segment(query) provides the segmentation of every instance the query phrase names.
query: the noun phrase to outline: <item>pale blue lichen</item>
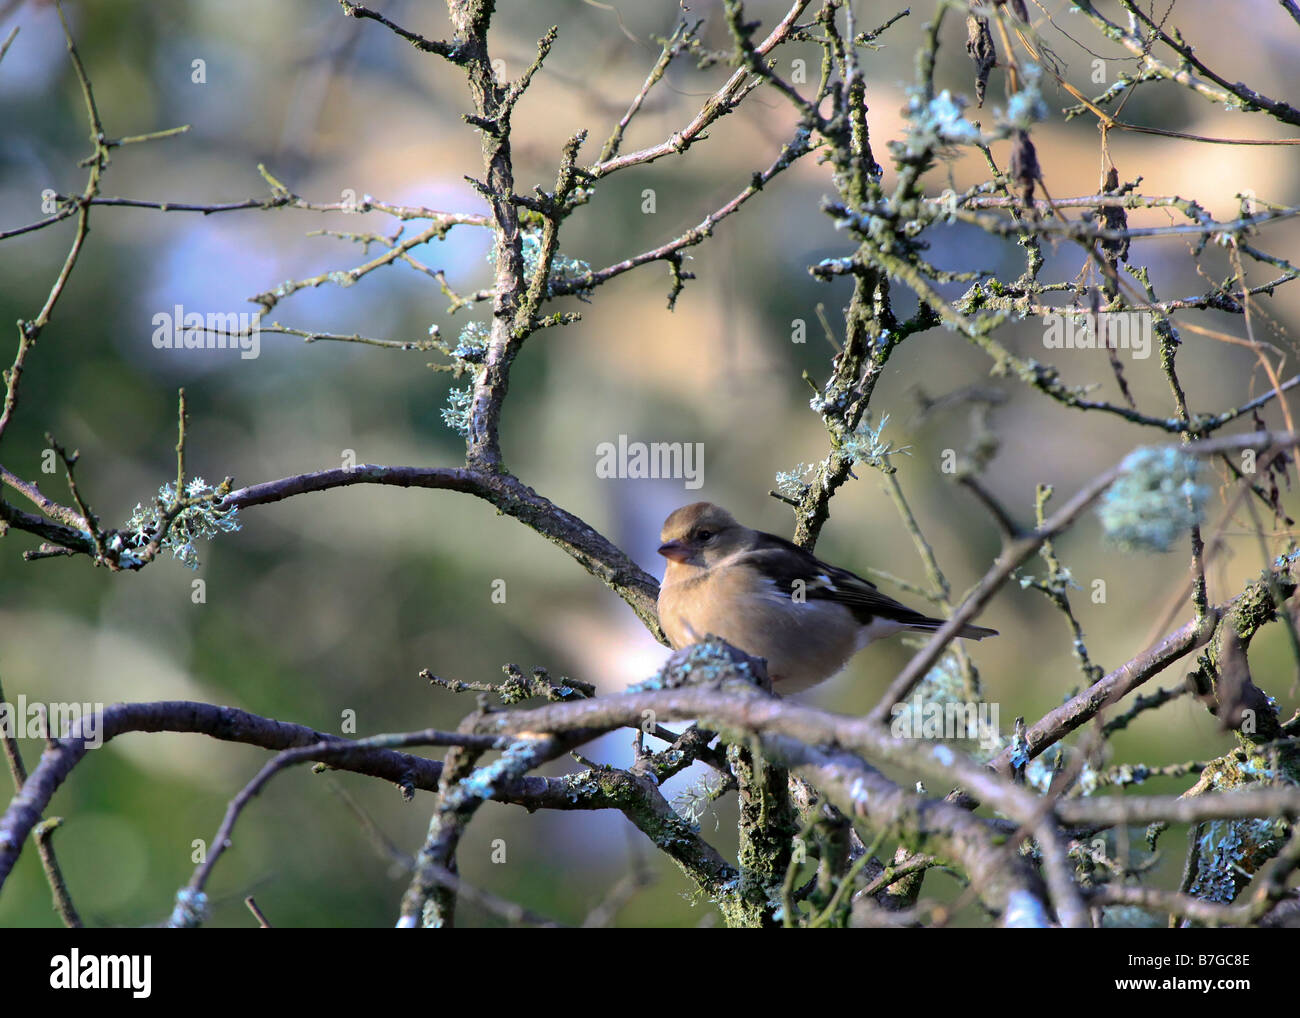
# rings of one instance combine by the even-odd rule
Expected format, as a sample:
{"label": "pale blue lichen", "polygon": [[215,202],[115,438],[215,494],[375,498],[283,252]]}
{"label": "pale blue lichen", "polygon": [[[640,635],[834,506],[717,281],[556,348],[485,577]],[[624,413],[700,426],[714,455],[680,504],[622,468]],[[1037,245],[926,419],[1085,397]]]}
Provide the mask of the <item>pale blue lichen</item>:
{"label": "pale blue lichen", "polygon": [[1099,775],[1089,760],[1085,760],[1081,766],[1075,787],[1082,795],[1087,796],[1096,791],[1099,786]]}
{"label": "pale blue lichen", "polygon": [[1053,593],[1064,595],[1071,590],[1080,590],[1084,589],[1074,580],[1071,570],[1063,567],[1049,573],[1046,577],[1040,578],[1030,574],[1022,574],[1018,571],[1012,574],[1020,585],[1021,589],[1028,589],[1032,587],[1042,587]]}
{"label": "pale blue lichen", "polygon": [[965,696],[966,686],[961,664],[956,654],[950,650],[946,650],[917,686],[917,691],[921,693],[923,700],[943,703],[962,702]]}
{"label": "pale blue lichen", "polygon": [[810,486],[809,482],[804,479],[816,469],[816,465],[811,465],[801,462],[791,470],[778,472],[775,476],[778,493],[795,500],[801,500],[806,494]]}
{"label": "pale blue lichen", "polygon": [[724,899],[732,897],[738,892],[740,885],[740,880],[738,876],[720,884],[715,892],[709,895],[708,901],[716,904],[721,903]]}
{"label": "pale blue lichen", "polygon": [[[137,567],[144,564],[143,558],[126,549],[126,545],[120,534],[113,534],[107,542],[107,546],[117,557],[118,564],[125,568]],[[85,541],[93,543],[94,537],[90,532],[85,530],[79,532]]]}
{"label": "pale blue lichen", "polygon": [[566,798],[571,802],[576,804],[584,798],[594,797],[599,791],[599,784],[593,771],[589,769],[584,771],[567,775],[562,779],[566,786]]}
{"label": "pale blue lichen", "polygon": [[[219,534],[241,530],[237,507],[218,508],[217,491],[200,477],[195,477],[185,484],[183,498],[198,499],[210,497],[209,501],[183,508],[173,517],[166,535],[159,543],[159,547],[171,550],[174,557],[193,570],[200,564],[195,541],[211,540]],[[173,481],[159,487],[158,499],[147,506],[138,503],[122,529],[128,532],[129,544],[142,549],[153,541],[162,528],[164,517],[175,509],[179,501]],[[128,553],[123,552],[119,559],[125,565]]]}
{"label": "pale blue lichen", "polygon": [[[712,777],[707,775],[698,781],[677,792],[671,800],[672,807],[681,820],[697,833],[704,816],[710,810],[720,791],[723,781],[721,777]],[[715,812],[715,830],[720,821]]]}
{"label": "pale blue lichen", "polygon": [[177,891],[174,908],[166,924],[168,928],[197,928],[208,916],[208,899],[205,893],[188,887],[184,887]]}
{"label": "pale blue lichen", "polygon": [[749,662],[735,657],[725,646],[711,639],[690,646],[675,653],[655,675],[627,687],[627,692],[647,692],[689,685],[718,684],[731,678],[754,678]]}
{"label": "pale blue lichen", "polygon": [[472,364],[480,364],[484,359],[490,337],[490,326],[481,322],[473,321],[467,323],[460,331],[456,346],[451,352],[451,356],[459,360]]}
{"label": "pale blue lichen", "polygon": [[1284,554],[1279,556],[1274,560],[1273,567],[1278,570],[1288,570],[1300,560],[1300,549],[1294,549]]}
{"label": "pale blue lichen", "polygon": [[[1062,768],[1061,761],[1073,754],[1073,750],[1054,744],[1037,757],[1029,759],[1027,741],[1013,737],[1004,741],[1003,746],[1009,744],[1013,747],[1012,762],[1014,767],[1024,767],[1025,785],[1042,794],[1047,794],[1053,780]],[[1107,782],[1090,761],[1084,760],[1079,766],[1078,773],[1073,788],[1079,795],[1090,796]]]}
{"label": "pale blue lichen", "polygon": [[[572,258],[556,252],[552,258],[550,275],[547,286],[547,295],[553,295],[555,282],[567,282],[584,277],[591,272],[591,266],[585,261]],[[540,234],[533,230],[521,231],[521,253],[523,260],[525,274],[530,277],[535,273],[542,251],[542,242]],[[489,251],[487,256],[489,263],[496,264],[496,251],[494,246]]]}
{"label": "pale blue lichen", "polygon": [[1021,65],[1023,83],[1021,89],[1010,97],[1003,119],[1004,123],[1010,128],[1026,130],[1034,123],[1046,119],[1049,112],[1047,104],[1041,93],[1042,68],[1033,62],[1027,62]]}
{"label": "pale blue lichen", "polygon": [[897,454],[910,455],[910,446],[894,446],[892,442],[883,438],[883,432],[889,421],[889,414],[884,414],[881,418],[879,424],[873,429],[867,421],[861,421],[854,432],[843,440],[840,450],[854,462],[864,462],[874,467],[880,468],[888,466],[889,457]]}
{"label": "pale blue lichen", "polygon": [[977,711],[954,712],[948,710],[949,706],[967,706],[969,700],[961,664],[955,653],[949,648],[917,685],[909,698],[894,709],[892,726],[894,730],[910,733],[917,737],[932,728],[936,717],[964,720],[965,734],[954,734],[957,738],[977,739],[981,736]]}
{"label": "pale blue lichen", "polygon": [[1023,770],[1026,785],[1044,794],[1048,789],[1055,770],[1055,761],[1060,752],[1059,746],[1051,746],[1042,754],[1031,759],[1029,745],[1022,733],[1013,733],[1007,736],[1000,735],[994,739],[981,743],[978,748],[972,751],[972,757],[981,762],[987,762],[1009,747],[1011,751],[1010,761],[1012,768],[1018,771]]}
{"label": "pale blue lichen", "polygon": [[946,144],[973,144],[983,141],[979,128],[963,118],[963,110],[966,104],[964,97],[954,97],[947,89],[927,100],[924,90],[915,86],[908,89],[909,102],[905,115],[908,122],[907,137],[909,152],[914,155]]}
{"label": "pale blue lichen", "polygon": [[457,804],[472,799],[485,800],[491,797],[503,781],[524,774],[536,764],[533,742],[526,740],[521,740],[508,745],[498,759],[476,770],[457,784],[446,796],[446,804]]}
{"label": "pale blue lichen", "polygon": [[1238,820],[1214,820],[1205,824],[1196,845],[1198,860],[1196,876],[1188,890],[1194,896],[1210,902],[1228,903],[1234,900],[1240,887],[1250,878],[1251,872],[1242,868],[1242,863],[1261,854],[1274,854],[1267,847],[1269,843],[1278,840],[1280,820],[1254,818]]}
{"label": "pale blue lichen", "polygon": [[1059,750],[1050,756],[1043,754],[1028,761],[1024,771],[1026,784],[1040,793],[1046,794],[1049,790],[1052,778],[1056,772],[1055,767],[1056,758],[1060,755]]}
{"label": "pale blue lichen", "polygon": [[1107,538],[1126,550],[1169,551],[1180,537],[1203,520],[1210,489],[1197,481],[1200,462],[1180,448],[1172,447],[1145,447],[1130,453],[1121,464],[1123,472],[1104,494],[1097,511]]}
{"label": "pale blue lichen", "polygon": [[449,390],[447,406],[441,410],[442,420],[446,426],[464,437],[468,437],[470,429],[470,412],[473,391],[472,387],[468,386],[463,388],[454,387]]}
{"label": "pale blue lichen", "polygon": [[[1143,783],[1150,775],[1150,770],[1146,765],[1125,763],[1117,766],[1105,777],[1105,783],[1116,786],[1124,787]],[[1095,788],[1098,781],[1094,780],[1091,785]]]}

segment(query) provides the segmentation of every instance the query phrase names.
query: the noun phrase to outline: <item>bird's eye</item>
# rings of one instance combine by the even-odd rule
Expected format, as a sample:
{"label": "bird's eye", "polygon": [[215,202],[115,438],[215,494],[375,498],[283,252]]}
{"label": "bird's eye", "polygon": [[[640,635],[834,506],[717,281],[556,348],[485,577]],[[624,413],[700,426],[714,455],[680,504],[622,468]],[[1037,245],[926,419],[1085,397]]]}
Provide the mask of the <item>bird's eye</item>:
{"label": "bird's eye", "polygon": [[707,530],[698,530],[695,535],[697,540],[702,542],[706,542],[712,539],[714,532]]}

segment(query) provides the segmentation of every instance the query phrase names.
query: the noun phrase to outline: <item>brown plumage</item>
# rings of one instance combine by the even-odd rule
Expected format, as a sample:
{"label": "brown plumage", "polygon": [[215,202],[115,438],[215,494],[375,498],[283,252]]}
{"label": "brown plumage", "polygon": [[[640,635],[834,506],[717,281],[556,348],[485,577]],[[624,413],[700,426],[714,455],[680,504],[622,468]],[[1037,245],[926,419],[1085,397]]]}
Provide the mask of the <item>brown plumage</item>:
{"label": "brown plumage", "polygon": [[[946,621],[929,617],[885,596],[872,583],[848,571],[826,563],[781,537],[743,527],[724,508],[700,501],[675,510],[664,523],[659,551],[668,561],[658,600],[659,621],[675,649],[715,635],[752,655],[766,659],[771,680],[781,693],[797,692],[833,676],[858,652],[875,639],[903,631],[934,632]],[[997,634],[996,630],[967,624],[958,635],[976,640]]]}

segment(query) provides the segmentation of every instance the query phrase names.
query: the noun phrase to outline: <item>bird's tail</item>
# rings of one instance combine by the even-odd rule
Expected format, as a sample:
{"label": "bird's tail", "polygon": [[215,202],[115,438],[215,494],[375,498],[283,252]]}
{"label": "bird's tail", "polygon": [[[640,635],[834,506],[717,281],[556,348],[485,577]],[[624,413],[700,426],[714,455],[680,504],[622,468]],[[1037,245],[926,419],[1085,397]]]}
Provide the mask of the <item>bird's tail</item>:
{"label": "bird's tail", "polygon": [[[999,631],[994,629],[970,624],[965,624],[957,635],[963,638],[979,640],[989,636],[999,635]],[[935,632],[948,622],[942,619],[924,618],[909,623],[907,628],[922,632]]]}
{"label": "bird's tail", "polygon": [[959,631],[958,636],[965,638],[979,640],[989,636],[994,636],[999,635],[999,631],[991,628],[967,624]]}

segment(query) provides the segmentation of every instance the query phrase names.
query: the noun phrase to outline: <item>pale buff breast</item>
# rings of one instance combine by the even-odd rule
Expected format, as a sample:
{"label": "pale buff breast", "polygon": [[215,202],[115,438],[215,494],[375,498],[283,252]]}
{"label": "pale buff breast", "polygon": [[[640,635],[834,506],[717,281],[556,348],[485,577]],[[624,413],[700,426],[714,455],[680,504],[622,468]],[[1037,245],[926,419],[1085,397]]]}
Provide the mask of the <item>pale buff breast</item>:
{"label": "pale buff breast", "polygon": [[[690,645],[712,633],[753,656],[765,658],[775,687],[783,694],[801,691],[840,671],[856,651],[876,637],[901,628],[891,622],[862,628],[844,606],[821,600],[798,602],[774,587],[761,596],[755,596],[739,570],[719,566],[707,573],[714,596],[705,599],[695,590],[707,574],[700,570],[681,570],[688,575],[674,581],[670,573],[660,591],[658,607],[661,624],[674,649]],[[744,619],[720,606],[743,604]]]}

